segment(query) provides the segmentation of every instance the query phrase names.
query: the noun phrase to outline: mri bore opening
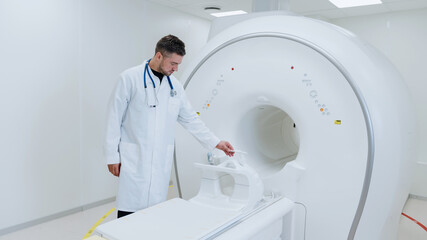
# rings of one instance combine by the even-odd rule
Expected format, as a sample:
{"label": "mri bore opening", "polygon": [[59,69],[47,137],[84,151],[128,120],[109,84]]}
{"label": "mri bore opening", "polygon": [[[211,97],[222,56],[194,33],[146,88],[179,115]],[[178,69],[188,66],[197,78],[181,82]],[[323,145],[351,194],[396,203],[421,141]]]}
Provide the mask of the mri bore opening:
{"label": "mri bore opening", "polygon": [[239,133],[243,136],[242,145],[242,150],[248,151],[247,162],[257,170],[261,177],[273,174],[279,171],[289,162],[297,158],[299,150],[299,141],[298,126],[286,112],[279,108],[269,105],[264,105],[252,109],[245,114],[240,123]]}

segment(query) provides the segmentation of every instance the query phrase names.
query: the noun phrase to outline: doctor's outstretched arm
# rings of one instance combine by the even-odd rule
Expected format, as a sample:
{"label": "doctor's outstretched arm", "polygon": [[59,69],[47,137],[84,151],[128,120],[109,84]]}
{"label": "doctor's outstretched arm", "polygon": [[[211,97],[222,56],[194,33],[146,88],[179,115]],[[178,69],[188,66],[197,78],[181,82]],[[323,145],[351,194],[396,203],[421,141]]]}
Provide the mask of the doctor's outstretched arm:
{"label": "doctor's outstretched arm", "polygon": [[226,155],[230,156],[234,156],[234,149],[230,143],[226,141],[220,141],[209,129],[200,118],[194,110],[191,105],[187,98],[183,88],[181,88],[181,96],[180,96],[182,103],[181,107],[179,111],[178,122],[198,140],[204,147],[210,151],[216,148],[223,151]]}

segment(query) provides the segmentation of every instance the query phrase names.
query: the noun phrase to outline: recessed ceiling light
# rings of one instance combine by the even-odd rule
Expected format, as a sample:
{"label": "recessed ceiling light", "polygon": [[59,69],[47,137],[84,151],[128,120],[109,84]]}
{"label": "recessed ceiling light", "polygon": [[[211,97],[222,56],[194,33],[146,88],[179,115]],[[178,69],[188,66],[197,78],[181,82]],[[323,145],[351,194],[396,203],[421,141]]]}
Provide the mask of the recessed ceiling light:
{"label": "recessed ceiling light", "polygon": [[380,0],[328,0],[332,3],[339,8],[343,8],[361,6],[378,4],[380,4],[383,2]]}
{"label": "recessed ceiling light", "polygon": [[211,13],[215,13],[220,11],[221,9],[220,7],[216,6],[209,6],[207,7],[206,8],[205,6],[204,11],[210,14]]}
{"label": "recessed ceiling light", "polygon": [[236,11],[221,12],[215,13],[211,13],[212,16],[218,17],[222,17],[236,15],[244,14],[248,13],[242,10],[238,10]]}

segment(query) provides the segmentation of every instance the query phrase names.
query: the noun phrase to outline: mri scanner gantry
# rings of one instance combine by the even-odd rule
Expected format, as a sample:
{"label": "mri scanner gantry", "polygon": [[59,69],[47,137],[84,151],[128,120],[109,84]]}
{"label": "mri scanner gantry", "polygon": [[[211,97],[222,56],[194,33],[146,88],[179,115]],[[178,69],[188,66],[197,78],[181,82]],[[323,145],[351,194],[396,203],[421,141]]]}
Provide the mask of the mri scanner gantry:
{"label": "mri scanner gantry", "polygon": [[[408,195],[414,132],[413,113],[406,87],[399,74],[389,62],[368,45],[347,31],[330,24],[303,17],[275,13],[265,16],[257,16],[230,26],[212,38],[183,75],[188,98],[207,126],[220,137],[228,140],[237,148],[247,152],[243,166],[256,171],[255,175],[262,183],[264,198],[249,211],[225,206],[240,203],[232,195],[245,184],[213,165],[214,170],[222,173],[209,175],[197,168],[194,163],[208,165],[206,152],[195,139],[181,128],[177,130],[176,151],[177,174],[183,199],[175,199],[142,211],[151,213],[149,220],[142,220],[142,214],[110,222],[98,228],[98,234],[106,237],[116,232],[114,239],[124,240],[133,238],[118,237],[124,228],[137,234],[148,234],[138,230],[150,223],[154,226],[156,222],[164,227],[177,230],[173,236],[187,235],[188,239],[288,239],[293,240],[396,239],[400,213]],[[206,182],[219,187],[220,193],[209,195],[206,191]],[[205,235],[189,234],[199,227]],[[215,202],[208,198],[219,194],[222,198]],[[153,235],[148,239],[163,239]],[[217,159],[222,159],[217,151]]]}

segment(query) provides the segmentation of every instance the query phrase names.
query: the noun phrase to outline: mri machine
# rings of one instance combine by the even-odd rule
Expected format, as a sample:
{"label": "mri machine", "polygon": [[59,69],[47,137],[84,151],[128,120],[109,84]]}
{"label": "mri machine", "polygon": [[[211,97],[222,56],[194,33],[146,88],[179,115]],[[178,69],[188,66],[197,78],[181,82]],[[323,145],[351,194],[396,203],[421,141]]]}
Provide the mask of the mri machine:
{"label": "mri machine", "polygon": [[401,211],[409,192],[415,126],[412,107],[406,87],[396,69],[373,48],[346,30],[321,21],[279,12],[264,14],[254,14],[242,21],[227,22],[228,27],[215,34],[183,74],[187,96],[200,116],[213,132],[232,143],[235,148],[245,152],[236,152],[234,159],[215,151],[209,153],[183,128],[177,128],[176,151],[176,175],[182,198],[176,198],[98,227],[95,232],[107,239],[206,239],[339,240],[346,239],[375,240],[396,240]]}

